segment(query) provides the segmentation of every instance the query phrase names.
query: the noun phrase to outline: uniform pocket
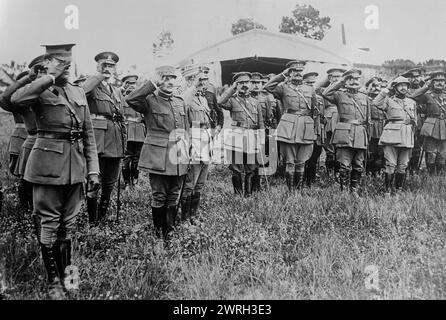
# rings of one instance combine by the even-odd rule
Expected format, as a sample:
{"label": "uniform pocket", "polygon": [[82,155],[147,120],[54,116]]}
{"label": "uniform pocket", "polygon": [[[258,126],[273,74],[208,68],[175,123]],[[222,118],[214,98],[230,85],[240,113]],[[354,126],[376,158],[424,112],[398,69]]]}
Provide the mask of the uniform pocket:
{"label": "uniform pocket", "polygon": [[440,140],[446,140],[446,120],[441,120],[439,121],[440,131]]}
{"label": "uniform pocket", "polygon": [[429,137],[433,136],[433,132],[437,119],[435,118],[426,118],[426,119],[420,131],[420,135],[422,136]]}
{"label": "uniform pocket", "polygon": [[349,144],[351,143],[350,134],[352,124],[340,122],[336,124],[332,141],[333,144]]}
{"label": "uniform pocket", "polygon": [[52,140],[37,139],[35,144],[32,150],[29,163],[31,163],[33,174],[39,176],[44,177],[48,177],[57,178],[61,176],[64,165],[64,141]]}
{"label": "uniform pocket", "polygon": [[152,136],[148,137],[144,143],[144,147],[141,153],[141,161],[144,167],[146,167],[149,169],[162,172],[166,170],[167,155],[168,147],[168,137],[160,137]]}
{"label": "uniform pocket", "polygon": [[289,114],[284,114],[281,119],[278,126],[277,131],[277,137],[289,140],[294,140],[294,139],[295,131],[294,133],[295,125],[295,120],[296,116]]}
{"label": "uniform pocket", "polygon": [[385,145],[398,144],[402,143],[402,137],[401,128],[402,124],[395,124],[390,123],[385,126],[382,135],[380,139],[380,143]]}
{"label": "uniform pocket", "polygon": [[306,120],[304,124],[304,133],[303,140],[316,140],[316,137],[314,127],[314,121]]}
{"label": "uniform pocket", "polygon": [[96,129],[102,130],[106,130],[107,128],[107,120],[105,119],[91,119],[93,128]]}

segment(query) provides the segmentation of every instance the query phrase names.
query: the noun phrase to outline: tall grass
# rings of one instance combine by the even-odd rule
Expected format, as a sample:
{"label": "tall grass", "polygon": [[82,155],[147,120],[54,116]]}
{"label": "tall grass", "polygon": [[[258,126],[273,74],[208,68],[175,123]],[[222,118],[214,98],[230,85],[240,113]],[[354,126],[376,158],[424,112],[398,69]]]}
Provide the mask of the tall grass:
{"label": "tall grass", "polygon": [[[222,166],[212,168],[200,209],[200,221],[195,227],[188,224],[179,225],[170,244],[166,245],[154,238],[150,206],[151,195],[148,177],[143,174],[136,189],[122,193],[123,206],[119,223],[115,221],[115,203],[112,204],[109,220],[103,227],[89,227],[86,212],[82,210],[74,239],[73,262],[80,270],[80,290],[75,299],[418,299],[446,299],[446,251],[445,247],[446,221],[446,176],[432,178],[422,175],[408,178],[407,192],[388,197],[382,193],[382,182],[368,178],[364,183],[360,199],[340,191],[333,181],[322,181],[312,188],[289,194],[280,178],[270,178],[270,190],[263,183],[263,190],[248,199],[233,195],[229,171]],[[32,231],[29,212],[21,211],[16,202],[14,180],[5,173],[6,156],[4,144],[2,150],[3,167],[1,176],[6,192],[4,208],[0,216],[0,289],[5,299],[44,299],[46,284],[39,249]],[[365,268],[371,265],[378,267],[378,290],[367,290]]]}

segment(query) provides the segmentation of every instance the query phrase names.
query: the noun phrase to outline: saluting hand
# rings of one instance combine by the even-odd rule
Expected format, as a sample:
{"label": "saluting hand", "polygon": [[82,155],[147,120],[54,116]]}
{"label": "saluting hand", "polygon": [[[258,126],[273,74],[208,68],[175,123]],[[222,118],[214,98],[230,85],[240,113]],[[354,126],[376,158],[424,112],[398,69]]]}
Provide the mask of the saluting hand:
{"label": "saluting hand", "polygon": [[87,181],[87,192],[91,192],[96,191],[100,188],[100,184],[98,175],[96,174],[92,174],[88,176]]}
{"label": "saluting hand", "polygon": [[54,60],[48,64],[47,69],[47,73],[53,75],[56,79],[62,75],[65,71],[69,69],[70,65],[70,62],[60,62],[56,60]]}

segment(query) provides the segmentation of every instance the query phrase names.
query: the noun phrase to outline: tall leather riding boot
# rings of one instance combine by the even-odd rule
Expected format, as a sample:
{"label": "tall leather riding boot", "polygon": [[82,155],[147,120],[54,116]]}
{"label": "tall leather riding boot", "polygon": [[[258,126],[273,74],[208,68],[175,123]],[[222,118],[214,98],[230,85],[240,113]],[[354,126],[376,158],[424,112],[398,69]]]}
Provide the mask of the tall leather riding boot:
{"label": "tall leather riding boot", "polygon": [[48,280],[48,291],[50,299],[55,300],[60,300],[65,298],[65,295],[61,281],[60,274],[59,274],[56,262],[56,255],[55,251],[58,250],[58,244],[55,244],[51,247],[41,244],[41,248],[42,256],[45,268],[47,272]]}
{"label": "tall leather riding boot", "polygon": [[340,168],[342,169],[339,170],[339,182],[341,191],[347,190],[348,188],[349,181],[350,177],[350,171],[345,169]]}
{"label": "tall leather riding boot", "polygon": [[406,175],[405,173],[396,173],[395,176],[395,185],[396,191],[402,191],[404,187]]}
{"label": "tall leather riding boot", "polygon": [[232,176],[232,182],[235,194],[243,195],[242,177],[240,173],[233,173]]}
{"label": "tall leather riding boot", "polygon": [[260,177],[259,173],[259,169],[257,169],[254,171],[254,175],[252,179],[252,192],[255,192],[260,191],[261,185]]}
{"label": "tall leather riding boot", "polygon": [[56,265],[60,276],[61,282],[64,286],[64,281],[66,274],[65,275],[65,270],[67,266],[71,265],[71,240],[67,239],[63,240],[57,240],[56,243],[56,252],[55,250]]}
{"label": "tall leather riding boot", "polygon": [[350,188],[352,193],[356,193],[358,192],[362,173],[356,170],[352,170],[350,180]]}
{"label": "tall leather riding boot", "polygon": [[191,196],[186,196],[188,197],[183,197],[181,200],[181,221],[183,222],[187,220],[190,220],[191,216]]}
{"label": "tall leather riding boot", "polygon": [[436,165],[434,164],[427,164],[427,167],[429,175],[433,176],[436,175]]}
{"label": "tall leather riding boot", "polygon": [[302,172],[295,172],[294,175],[294,187],[298,190],[302,188],[303,186],[303,181],[304,173]]}
{"label": "tall leather riding boot", "polygon": [[155,235],[157,238],[161,238],[162,234],[163,226],[165,225],[166,215],[166,208],[165,206],[157,208],[158,207],[152,207],[152,217],[155,231]]}
{"label": "tall leather riding boot", "polygon": [[168,208],[167,206],[165,217],[166,217],[165,224],[163,227],[163,236],[165,240],[168,240],[175,229],[176,210],[176,206],[169,206]]}
{"label": "tall leather riding boot", "polygon": [[392,191],[393,186],[394,174],[391,174],[386,172],[385,175],[385,192],[387,193],[391,193]]}
{"label": "tall leather riding boot", "polygon": [[285,173],[285,177],[287,186],[289,191],[292,192],[294,189],[295,184],[294,179],[294,173],[286,172]]}
{"label": "tall leather riding boot", "polygon": [[97,218],[99,222],[105,220],[107,215],[110,199],[104,198],[101,197],[101,200],[99,205],[98,210]]}
{"label": "tall leather riding boot", "polygon": [[201,196],[201,192],[197,192],[193,194],[191,199],[190,216],[191,224],[194,224],[197,214],[199,206]]}
{"label": "tall leather riding boot", "polygon": [[125,186],[126,186],[130,185],[131,167],[130,169],[131,163],[129,159],[124,159],[122,167],[122,174],[124,181]]}
{"label": "tall leather riding boot", "polygon": [[98,211],[98,206],[97,199],[95,198],[91,198],[87,197],[87,210],[89,218],[89,223],[92,224],[96,223],[98,219],[98,215],[97,217]]}
{"label": "tall leather riding boot", "polygon": [[245,182],[244,186],[245,196],[249,196],[251,195],[253,191],[254,173],[252,172],[250,173],[245,174]]}

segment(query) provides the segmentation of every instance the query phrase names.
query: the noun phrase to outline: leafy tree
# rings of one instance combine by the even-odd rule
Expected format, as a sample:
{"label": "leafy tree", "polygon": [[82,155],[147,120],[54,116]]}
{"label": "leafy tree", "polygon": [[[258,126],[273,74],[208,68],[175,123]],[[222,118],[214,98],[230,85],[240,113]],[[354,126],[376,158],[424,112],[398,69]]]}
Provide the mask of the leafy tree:
{"label": "leafy tree", "polygon": [[153,53],[155,57],[163,57],[169,54],[170,54],[174,47],[174,43],[173,36],[171,32],[166,30],[163,30],[158,36],[154,43],[153,44]]}
{"label": "leafy tree", "polygon": [[286,16],[282,17],[282,21],[279,27],[279,31],[284,33],[297,34],[297,33],[302,35],[305,37],[318,40],[322,40],[327,32],[331,27],[330,22],[330,17],[320,17],[320,12],[316,9],[310,5],[300,5],[298,4],[292,13],[292,17]]}
{"label": "leafy tree", "polygon": [[240,19],[236,22],[232,24],[232,26],[231,31],[233,35],[235,35],[254,29],[259,29],[266,30],[266,27],[259,23],[252,20],[254,19],[251,18],[243,18],[245,19]]}
{"label": "leafy tree", "polygon": [[404,73],[404,72],[416,67],[417,66],[412,60],[406,59],[396,59],[392,60],[388,60],[383,63],[382,66],[384,68],[392,74]]}

